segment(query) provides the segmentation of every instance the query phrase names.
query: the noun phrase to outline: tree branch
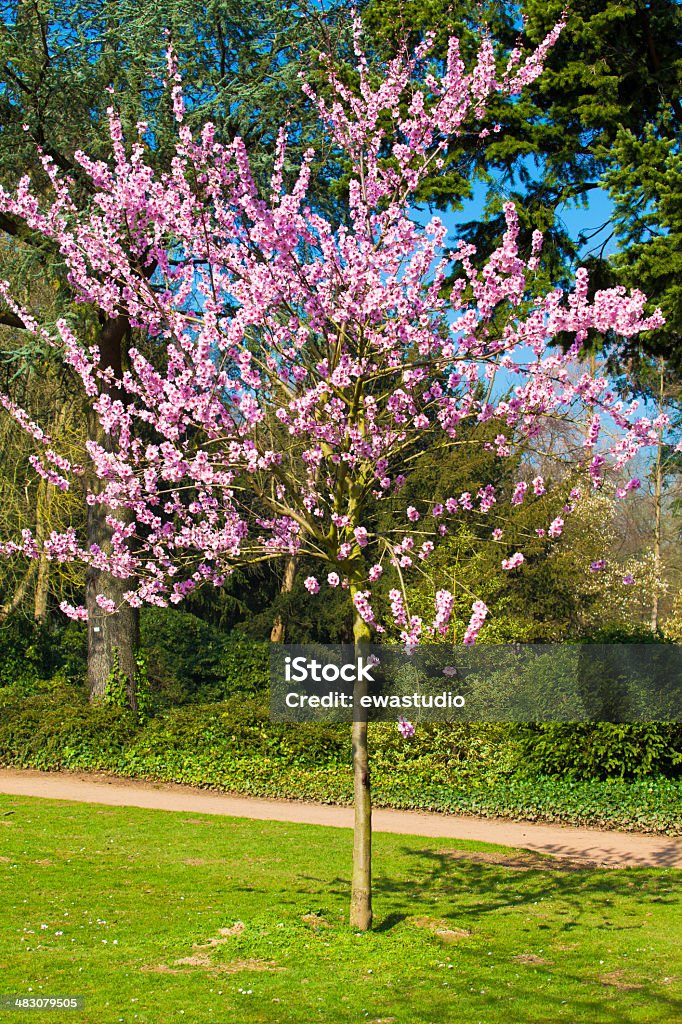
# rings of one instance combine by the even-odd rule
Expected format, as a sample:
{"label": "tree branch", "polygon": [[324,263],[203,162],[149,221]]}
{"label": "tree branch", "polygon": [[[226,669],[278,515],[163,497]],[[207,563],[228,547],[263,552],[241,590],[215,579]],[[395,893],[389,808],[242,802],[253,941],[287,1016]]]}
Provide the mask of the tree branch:
{"label": "tree branch", "polygon": [[19,583],[11,599],[4,603],[0,608],[0,622],[3,621],[19,608],[25,597],[32,579],[35,574],[38,565],[37,561],[32,561],[27,571],[22,579]]}
{"label": "tree branch", "polygon": [[4,326],[19,329],[27,329],[26,324],[17,316],[11,312],[0,312],[0,326]]}

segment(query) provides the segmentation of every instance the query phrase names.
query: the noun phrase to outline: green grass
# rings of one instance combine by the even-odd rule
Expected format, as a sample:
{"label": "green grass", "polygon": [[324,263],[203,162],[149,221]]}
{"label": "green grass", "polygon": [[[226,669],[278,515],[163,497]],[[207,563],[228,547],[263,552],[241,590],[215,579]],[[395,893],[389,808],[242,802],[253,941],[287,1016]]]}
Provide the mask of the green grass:
{"label": "green grass", "polygon": [[86,1024],[166,1024],[170,1022],[237,1024],[298,1022],[425,1024],[550,1024],[558,1021],[596,1024],[650,1024],[682,1020],[679,873],[672,870],[555,870],[533,857],[513,868],[514,851],[482,844],[376,834],[375,839],[375,932],[355,935],[346,926],[352,836],[345,830],[137,809],[124,809],[4,796],[0,798],[0,988],[1,992],[86,996],[84,1012],[6,1013],[1,1019],[34,1021],[74,1020]]}

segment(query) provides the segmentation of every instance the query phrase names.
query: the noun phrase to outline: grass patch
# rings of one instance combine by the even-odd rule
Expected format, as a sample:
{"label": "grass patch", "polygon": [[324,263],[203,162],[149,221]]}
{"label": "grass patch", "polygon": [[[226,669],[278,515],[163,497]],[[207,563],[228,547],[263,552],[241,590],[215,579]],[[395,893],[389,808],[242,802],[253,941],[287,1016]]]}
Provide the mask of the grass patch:
{"label": "grass patch", "polygon": [[[554,1020],[590,1024],[653,1024],[682,1017],[679,871],[646,869],[562,871],[534,856],[520,865],[518,851],[476,843],[379,834],[375,838],[375,932],[361,936],[346,927],[352,834],[340,829],[1,796],[0,801],[0,964],[3,992],[86,996],[86,1010],[66,1016],[83,1024],[165,1024],[176,1021],[250,1024],[323,1021],[338,1024],[439,1024],[449,1021],[539,1024]],[[60,1016],[33,1011],[32,1022],[53,1021]]]}

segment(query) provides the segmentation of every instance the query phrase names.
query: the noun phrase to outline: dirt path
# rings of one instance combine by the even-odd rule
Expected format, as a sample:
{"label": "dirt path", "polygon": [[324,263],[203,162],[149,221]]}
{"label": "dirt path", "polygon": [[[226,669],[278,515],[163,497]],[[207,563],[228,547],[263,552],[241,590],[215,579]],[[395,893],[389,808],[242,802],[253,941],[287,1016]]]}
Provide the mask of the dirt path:
{"label": "dirt path", "polygon": [[[612,868],[638,866],[682,868],[682,840],[628,833],[411,811],[375,809],[373,813],[374,831],[431,837],[441,840],[474,840],[513,847],[554,856],[564,862]],[[85,773],[52,773],[0,768],[0,793],[110,805],[210,814],[348,828],[352,827],[352,808],[301,802],[232,796],[173,784],[153,783]]]}

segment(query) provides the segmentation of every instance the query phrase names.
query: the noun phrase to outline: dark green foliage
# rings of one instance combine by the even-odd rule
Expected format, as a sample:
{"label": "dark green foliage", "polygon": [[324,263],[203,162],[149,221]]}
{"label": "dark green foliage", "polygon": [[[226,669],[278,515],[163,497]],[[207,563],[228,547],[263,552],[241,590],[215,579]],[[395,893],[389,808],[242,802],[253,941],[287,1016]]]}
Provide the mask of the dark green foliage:
{"label": "dark green foliage", "polygon": [[135,734],[136,722],[131,712],[102,703],[91,705],[71,687],[58,685],[44,689],[27,698],[8,694],[0,709],[0,760],[4,763],[43,769],[67,768],[74,765],[91,769],[109,768]]}
{"label": "dark green foliage", "polygon": [[144,609],[141,616],[141,648],[145,655],[150,682],[161,704],[177,704],[193,701],[219,700],[236,691],[251,692],[261,690],[268,685],[269,677],[268,649],[266,643],[239,638],[236,634],[227,634],[190,613],[174,609]]}
{"label": "dark green foliage", "polygon": [[567,780],[554,777],[521,778],[515,776],[491,786],[433,786],[415,785],[410,778],[386,778],[374,780],[374,797],[377,805],[533,821],[543,821],[633,831],[645,831],[682,835],[682,782],[659,777],[631,782],[616,780]]}
{"label": "dark green foliage", "polygon": [[653,633],[649,625],[631,625],[620,623],[605,624],[601,629],[591,631],[582,637],[581,642],[588,644],[651,644],[672,643],[660,629]]}
{"label": "dark green foliage", "polygon": [[[307,575],[319,575],[319,564],[301,559],[297,572],[292,593],[278,595],[271,608],[267,609],[261,619],[260,629],[267,623],[268,632],[274,616],[278,612],[282,613],[286,624],[285,643],[352,643],[352,618],[346,590],[328,588],[321,601],[321,595],[310,595],[303,584]],[[249,629],[247,623],[243,628]]]}
{"label": "dark green foliage", "polygon": [[86,638],[84,628],[62,617],[54,623],[37,623],[20,614],[14,614],[0,623],[0,686],[11,686],[19,692],[31,693],[37,681],[57,677],[69,683],[83,678],[85,671],[85,652]]}
{"label": "dark green foliage", "polygon": [[[666,355],[679,369],[680,296],[679,243],[681,199],[679,133],[682,116],[679,44],[682,16],[677,0],[576,0],[568,5],[561,0],[523,0],[511,3],[475,3],[463,0],[369,0],[364,17],[380,53],[390,53],[406,30],[412,46],[435,29],[434,59],[443,60],[449,34],[459,35],[465,60],[470,65],[480,38],[481,25],[489,27],[501,64],[512,46],[535,47],[565,11],[568,23],[548,58],[543,76],[519,97],[490,106],[489,123],[499,122],[503,129],[482,146],[476,132],[464,133],[460,143],[448,152],[445,168],[422,187],[421,198],[441,208],[459,208],[477,178],[485,184],[486,215],[465,225],[463,235],[479,246],[479,257],[489,253],[504,229],[503,202],[516,201],[523,246],[534,228],[544,231],[543,268],[535,283],[544,290],[548,283],[566,285],[578,260],[589,265],[593,287],[608,287],[617,282],[640,288],[665,308],[668,326],[651,338],[638,340],[645,351]],[[562,220],[564,210],[576,206],[588,207],[598,188],[609,190],[617,208],[612,223],[594,223],[585,238],[573,239]],[[621,249],[613,264],[603,255],[614,230]]]}
{"label": "dark green foliage", "polygon": [[[190,613],[174,609],[148,609],[143,610],[141,620],[140,677],[148,679],[152,705],[157,708],[190,702],[220,700],[233,692],[251,693],[264,690],[269,684],[269,665],[267,644],[232,633],[228,634]],[[17,613],[0,625],[0,686],[10,687],[14,693],[28,696],[40,689],[39,681],[52,679],[67,682],[80,689],[86,674],[86,639],[84,627],[67,621],[61,616],[48,625],[39,625]],[[117,704],[116,687],[111,686],[110,703]]]}
{"label": "dark green foliage", "polygon": [[524,765],[529,774],[564,776],[582,780],[619,778],[624,779],[645,777],[659,774],[669,776],[682,774],[682,723],[668,724],[662,723],[632,724],[610,723],[585,723],[563,724],[551,723],[518,727],[518,745]]}
{"label": "dark green foliage", "polygon": [[46,675],[51,675],[56,667],[50,648],[50,638],[47,630],[22,616],[15,615],[5,620],[0,628],[0,685],[6,685],[23,681],[30,685],[33,681]]}
{"label": "dark green foliage", "polygon": [[149,125],[154,153],[160,166],[167,166],[175,132],[171,100],[161,84],[166,74],[166,31],[170,31],[183,77],[188,122],[194,127],[210,119],[226,143],[241,134],[258,169],[266,170],[280,124],[291,124],[291,151],[287,170],[292,171],[312,139],[317,119],[311,118],[297,77],[304,63],[315,63],[314,53],[327,43],[334,24],[333,3],[326,18],[317,5],[267,0],[258,4],[224,0],[197,3],[192,0],[141,0],[56,0],[48,4],[26,5],[6,0],[0,6],[0,179],[16,181],[19,162],[38,171],[35,142],[45,147],[62,169],[71,171],[88,191],[89,187],[72,156],[79,148],[103,160],[110,156],[106,109],[113,100],[107,90],[110,86],[127,131],[142,119]]}
{"label": "dark green foliage", "polygon": [[250,698],[240,694],[220,703],[174,709],[158,717],[139,733],[130,749],[132,758],[161,758],[181,753],[190,758],[195,754],[208,755],[217,763],[243,758],[275,758],[283,765],[297,764],[309,766],[348,763],[349,755],[346,729],[305,723],[295,729],[270,723],[268,705],[260,698]]}
{"label": "dark green foliage", "polygon": [[658,126],[648,125],[642,139],[624,128],[618,133],[613,149],[613,162],[605,177],[615,208],[615,223],[621,247],[614,261],[614,269],[620,280],[654,298],[666,318],[666,325],[649,336],[647,347],[652,354],[667,357],[678,375],[682,366],[682,170],[682,155],[679,142],[680,120],[668,115]]}

